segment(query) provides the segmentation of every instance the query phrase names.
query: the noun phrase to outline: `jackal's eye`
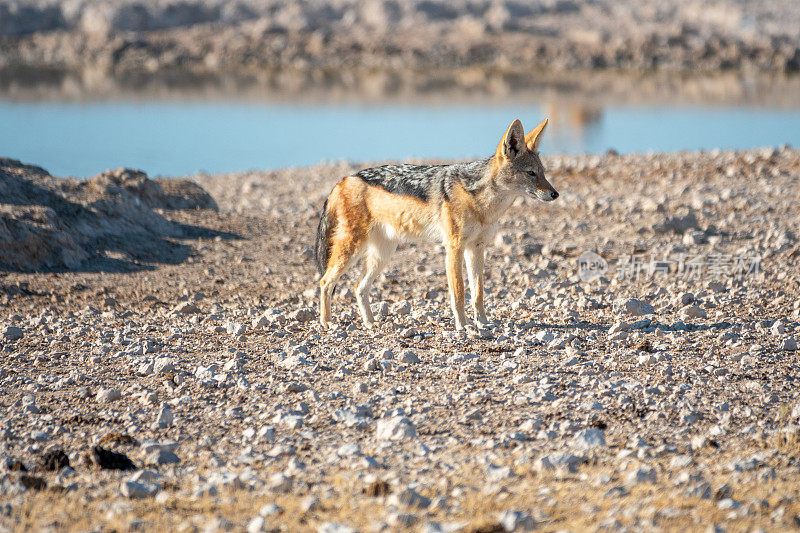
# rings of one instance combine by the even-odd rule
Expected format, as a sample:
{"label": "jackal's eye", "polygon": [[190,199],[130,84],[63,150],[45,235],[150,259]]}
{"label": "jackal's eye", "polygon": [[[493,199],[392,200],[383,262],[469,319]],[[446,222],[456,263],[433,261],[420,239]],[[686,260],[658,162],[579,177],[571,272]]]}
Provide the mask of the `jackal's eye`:
{"label": "jackal's eye", "polygon": [[537,176],[536,175],[535,171],[531,170],[530,170],[526,172],[529,176],[533,177]]}

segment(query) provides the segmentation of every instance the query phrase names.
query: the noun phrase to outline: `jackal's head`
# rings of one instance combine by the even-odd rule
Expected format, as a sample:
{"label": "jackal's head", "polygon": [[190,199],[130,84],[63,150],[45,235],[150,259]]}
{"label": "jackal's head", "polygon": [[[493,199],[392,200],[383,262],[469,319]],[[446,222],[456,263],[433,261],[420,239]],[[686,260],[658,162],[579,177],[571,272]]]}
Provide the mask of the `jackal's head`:
{"label": "jackal's head", "polygon": [[494,182],[502,189],[509,191],[529,193],[544,201],[552,201],[560,195],[546,179],[544,169],[538,154],[538,148],[541,142],[543,134],[548,122],[547,118],[526,136],[520,121],[516,118],[506,132],[499,144],[494,159]]}

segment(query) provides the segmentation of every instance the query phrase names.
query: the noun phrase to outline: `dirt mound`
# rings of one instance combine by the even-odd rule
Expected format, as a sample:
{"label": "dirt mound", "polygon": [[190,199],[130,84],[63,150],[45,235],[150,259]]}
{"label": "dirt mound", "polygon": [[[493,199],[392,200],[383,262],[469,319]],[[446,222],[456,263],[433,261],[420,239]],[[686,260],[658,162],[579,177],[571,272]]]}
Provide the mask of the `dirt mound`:
{"label": "dirt mound", "polygon": [[123,190],[133,195],[152,209],[184,210],[191,209],[217,209],[216,203],[208,193],[192,181],[185,179],[159,178],[151,181],[143,171],[124,168],[109,170],[95,176],[88,181],[88,188],[99,194],[118,194],[118,190]]}
{"label": "dirt mound", "polygon": [[184,228],[166,218],[158,211],[184,209],[217,209],[215,201],[197,185],[187,180],[177,180],[173,183],[151,180],[141,171],[126,169],[107,171],[88,180],[52,177],[46,170],[11,159],[0,159],[0,268],[17,270],[76,269],[85,267],[93,261],[110,261],[115,263],[178,262],[189,253],[182,244],[171,240],[184,236]]}

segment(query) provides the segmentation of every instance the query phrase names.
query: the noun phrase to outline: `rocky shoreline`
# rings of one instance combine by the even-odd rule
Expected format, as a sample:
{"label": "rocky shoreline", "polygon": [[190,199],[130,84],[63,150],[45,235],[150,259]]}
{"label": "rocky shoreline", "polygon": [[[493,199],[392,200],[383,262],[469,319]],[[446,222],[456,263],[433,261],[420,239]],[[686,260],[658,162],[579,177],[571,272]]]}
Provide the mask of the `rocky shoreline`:
{"label": "rocky shoreline", "polygon": [[538,104],[555,108],[561,105],[595,106],[644,104],[649,105],[751,106],[769,109],[796,109],[800,103],[800,76],[777,76],[728,72],[705,75],[677,75],[663,72],[644,74],[612,72],[537,72],[534,78],[527,72],[510,72],[477,68],[464,69],[404,70],[359,69],[322,72],[312,69],[255,71],[248,73],[139,73],[118,74],[96,71],[90,67],[78,71],[54,70],[0,69],[0,97],[9,102],[76,101],[81,102],[149,99],[166,100],[235,101],[281,103],[342,104],[383,104],[392,103],[439,104],[456,102],[463,104]]}
{"label": "rocky shoreline", "polygon": [[531,74],[532,69],[559,72],[590,71],[628,72],[713,73],[725,71],[778,74],[795,73],[800,69],[800,10],[794,3],[775,0],[747,4],[734,0],[684,0],[671,3],[557,0],[531,4],[509,0],[491,0],[448,2],[432,0],[328,0],[324,2],[129,0],[118,2],[88,0],[65,3],[42,0],[5,0],[0,3],[0,67],[10,73],[14,69],[54,69],[70,72],[88,71],[118,75],[142,73],[234,73],[292,71],[353,72],[363,69],[404,71],[469,68]]}
{"label": "rocky shoreline", "polygon": [[[0,527],[12,530],[340,531],[711,530],[792,530],[800,520],[797,450],[800,439],[798,262],[800,151],[787,147],[735,152],[543,157],[549,177],[562,195],[549,205],[520,198],[505,218],[487,259],[487,328],[452,332],[441,251],[437,246],[404,246],[372,292],[378,327],[368,332],[358,321],[348,275],[333,304],[338,328],[324,333],[316,323],[315,271],[310,256],[319,207],[336,180],[356,168],[347,164],[200,177],[171,186],[128,169],[77,182],[7,159],[0,161],[0,239],[23,224],[38,238],[68,234],[89,255],[72,264],[41,263],[32,273],[6,260],[0,279]],[[594,251],[608,269],[583,282],[578,262],[584,251]],[[178,258],[147,255],[149,241],[181,248]],[[87,230],[103,226],[102,239]]]}

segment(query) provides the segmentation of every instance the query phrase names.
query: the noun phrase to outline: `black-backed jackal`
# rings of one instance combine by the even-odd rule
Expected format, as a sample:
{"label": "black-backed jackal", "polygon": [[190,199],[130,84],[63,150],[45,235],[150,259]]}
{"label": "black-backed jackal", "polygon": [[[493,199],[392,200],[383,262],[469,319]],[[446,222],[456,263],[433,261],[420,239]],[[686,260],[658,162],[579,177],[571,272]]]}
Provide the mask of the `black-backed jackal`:
{"label": "black-backed jackal", "polygon": [[316,240],[316,258],[320,275],[320,322],[327,328],[331,315],[331,298],[335,284],[344,271],[363,255],[365,259],[365,272],[356,289],[357,302],[364,322],[369,328],[374,321],[368,298],[369,286],[385,266],[401,240],[420,238],[442,242],[446,251],[446,272],[456,329],[462,329],[466,322],[464,307],[465,293],[461,263],[466,262],[475,319],[480,324],[487,323],[483,302],[484,245],[491,240],[498,220],[518,193],[529,193],[544,201],[556,200],[558,193],[547,180],[537,151],[547,124],[547,118],[526,136],[520,121],[516,120],[509,126],[492,157],[474,162],[440,166],[390,165],[366,169],[342,179],[336,184],[324,205]]}

